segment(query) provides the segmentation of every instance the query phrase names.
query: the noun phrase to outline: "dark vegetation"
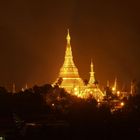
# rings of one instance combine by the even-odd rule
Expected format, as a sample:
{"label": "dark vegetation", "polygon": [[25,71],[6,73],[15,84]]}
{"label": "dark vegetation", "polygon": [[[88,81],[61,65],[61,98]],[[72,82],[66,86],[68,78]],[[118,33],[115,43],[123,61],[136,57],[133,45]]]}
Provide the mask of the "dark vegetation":
{"label": "dark vegetation", "polygon": [[[0,130],[7,127],[14,125],[14,122],[12,122],[12,114],[14,113],[27,122],[37,122],[41,124],[41,128],[34,134],[30,133],[19,139],[38,139],[42,138],[46,139],[47,138],[52,139],[56,137],[59,139],[120,139],[135,139],[140,138],[140,91],[138,86],[137,88],[137,92],[134,96],[130,96],[128,100],[124,99],[125,105],[123,108],[116,111],[113,114],[111,113],[109,103],[102,104],[99,108],[97,102],[92,97],[86,100],[78,98],[69,94],[63,89],[57,86],[53,87],[48,84],[41,86],[36,86],[36,85],[32,88],[28,89],[23,92],[21,91],[14,94],[7,91],[4,87],[0,87]],[[48,127],[47,123],[60,121],[60,120],[65,122],[63,127],[59,128],[56,124],[56,127]],[[108,98],[111,98],[110,90],[108,90]]]}

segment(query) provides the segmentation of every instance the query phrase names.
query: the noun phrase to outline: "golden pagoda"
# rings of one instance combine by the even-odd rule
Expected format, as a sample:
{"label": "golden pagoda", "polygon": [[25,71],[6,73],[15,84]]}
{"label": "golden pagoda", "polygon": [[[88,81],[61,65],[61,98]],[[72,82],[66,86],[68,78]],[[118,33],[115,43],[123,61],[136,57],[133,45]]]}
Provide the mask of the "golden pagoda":
{"label": "golden pagoda", "polygon": [[95,74],[94,76],[95,73],[93,69],[93,63],[91,59],[90,72],[90,76],[88,84],[85,88],[82,95],[84,98],[93,97],[94,98],[99,102],[103,100],[104,96],[103,92],[101,91],[96,80],[95,79]]}
{"label": "golden pagoda", "polygon": [[90,78],[88,83],[89,85],[93,85],[95,82],[95,78],[94,74],[95,72],[93,70],[93,63],[91,58],[91,62],[90,69],[91,69],[90,74]]}
{"label": "golden pagoda", "polygon": [[69,33],[69,29],[67,35],[66,39],[67,41],[67,42],[65,54],[65,59],[63,64],[60,70],[59,77],[60,78],[62,78],[62,83],[61,81],[60,87],[64,88],[64,89],[70,93],[74,93],[75,92],[76,94],[80,94],[79,93],[84,85],[83,81],[82,80],[79,75],[78,70],[74,63],[73,59],[72,50],[70,42],[71,38]]}
{"label": "golden pagoda", "polygon": [[104,95],[100,89],[99,88],[97,83],[95,79],[94,73],[95,73],[93,69],[93,63],[91,60],[90,71],[90,76],[89,81],[87,85],[84,85],[84,83],[82,79],[80,78],[77,67],[75,65],[73,59],[72,50],[70,42],[71,38],[68,30],[67,36],[66,38],[67,42],[65,54],[65,59],[63,64],[60,70],[59,76],[54,84],[54,85],[56,84],[60,86],[60,87],[65,89],[68,93],[75,95],[78,97],[83,98],[87,98],[92,96],[94,98],[99,101],[99,100],[101,101],[103,99]]}

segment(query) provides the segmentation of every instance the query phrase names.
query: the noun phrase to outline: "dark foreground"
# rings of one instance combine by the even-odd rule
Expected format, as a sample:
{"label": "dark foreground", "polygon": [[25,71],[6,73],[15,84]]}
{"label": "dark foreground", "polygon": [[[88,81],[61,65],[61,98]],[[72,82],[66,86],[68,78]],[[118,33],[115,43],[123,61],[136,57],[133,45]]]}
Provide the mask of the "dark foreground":
{"label": "dark foreground", "polygon": [[[99,126],[95,128],[94,126],[80,126],[76,127],[74,126],[72,127],[65,128],[56,127],[58,128],[53,128],[43,127],[39,129],[33,130],[31,130],[24,135],[24,136],[16,134],[11,134],[7,136],[5,136],[5,139],[10,140],[30,140],[50,139],[66,139],[70,140],[77,139],[96,139],[101,140],[99,139],[106,140],[111,139],[109,140],[116,139],[140,139],[140,132],[138,132],[135,130],[134,130],[127,128],[107,128],[109,127],[104,128]],[[119,129],[121,130],[116,130]]]}
{"label": "dark foreground", "polygon": [[85,119],[82,117],[86,114],[82,114],[84,115],[73,118],[69,119],[69,118],[62,119],[58,118],[54,115],[46,116],[36,120],[28,122],[25,122],[21,120],[16,120],[17,125],[15,126],[8,127],[2,130],[1,128],[1,136],[2,136],[7,140],[37,140],[58,139],[75,140],[83,139],[88,140],[86,139],[111,140],[115,140],[113,139],[121,140],[130,139],[134,140],[136,139],[140,139],[140,125],[138,120],[134,120],[128,121],[128,119],[114,118],[110,118],[109,121],[105,119],[104,120],[100,120],[100,118],[93,118],[92,121],[90,117],[88,121],[88,118]]}
{"label": "dark foreground", "polygon": [[[67,93],[62,89],[58,87],[53,87],[50,85],[45,85],[41,87],[36,86],[31,89],[21,92],[15,94],[11,94],[7,92],[4,88],[0,88],[0,140],[45,140],[49,139],[50,140],[55,139],[60,140],[64,139],[67,140],[91,139],[104,140],[115,140],[113,139],[122,140],[140,140],[140,85],[139,90],[135,96],[130,96],[128,99],[126,98],[121,99],[121,102],[124,102],[124,106],[116,110],[117,104],[111,104],[118,99],[111,94],[105,99],[103,103],[99,104],[95,99],[91,98],[84,100],[71,95]],[[112,112],[112,109],[115,110],[115,112]]]}

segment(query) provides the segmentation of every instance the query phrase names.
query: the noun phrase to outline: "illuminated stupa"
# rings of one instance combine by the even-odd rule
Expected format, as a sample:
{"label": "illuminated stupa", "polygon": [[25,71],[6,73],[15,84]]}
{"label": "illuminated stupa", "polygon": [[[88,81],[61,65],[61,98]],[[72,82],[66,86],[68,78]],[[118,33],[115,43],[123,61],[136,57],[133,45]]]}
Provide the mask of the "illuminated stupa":
{"label": "illuminated stupa", "polygon": [[70,42],[71,38],[69,33],[69,29],[68,32],[68,33],[66,38],[67,42],[65,54],[65,59],[63,65],[60,70],[59,77],[60,78],[62,78],[62,84],[61,82],[60,87],[64,88],[67,91],[71,93],[73,93],[73,90],[76,89],[77,89],[79,93],[81,89],[84,85],[83,81],[82,80],[79,75],[78,70],[74,63],[73,58],[71,46]]}
{"label": "illuminated stupa", "polygon": [[90,68],[91,69],[90,74],[90,78],[88,83],[89,85],[93,85],[95,82],[95,78],[94,73],[95,73],[93,69],[93,63],[91,59],[91,63]]}
{"label": "illuminated stupa", "polygon": [[96,99],[98,102],[103,100],[104,96],[103,92],[102,92],[98,86],[98,82],[96,81],[95,77],[94,73],[95,74],[93,67],[93,63],[91,60],[90,71],[90,76],[88,84],[85,88],[83,92],[84,99],[85,98],[92,97]]}
{"label": "illuminated stupa", "polygon": [[66,38],[67,42],[65,54],[65,59],[63,64],[60,70],[59,76],[54,84],[54,85],[57,84],[61,87],[65,89],[68,93],[75,95],[78,97],[83,98],[87,98],[92,96],[94,98],[101,101],[103,99],[104,95],[100,89],[99,88],[97,83],[95,79],[93,67],[93,63],[91,60],[91,63],[90,68],[91,68],[90,72],[90,76],[89,81],[87,85],[86,86],[81,78],[80,78],[77,67],[75,65],[73,59],[72,50],[70,42],[71,38],[68,29],[68,33]]}

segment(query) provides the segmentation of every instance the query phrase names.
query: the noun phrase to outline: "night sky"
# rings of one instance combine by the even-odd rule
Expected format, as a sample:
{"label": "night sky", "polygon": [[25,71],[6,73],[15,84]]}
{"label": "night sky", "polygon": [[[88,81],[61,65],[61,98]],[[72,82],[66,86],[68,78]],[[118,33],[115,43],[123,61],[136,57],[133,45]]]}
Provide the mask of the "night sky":
{"label": "night sky", "polygon": [[24,87],[26,83],[31,87],[35,84],[39,85],[55,81],[59,73],[59,70],[63,63],[66,44],[67,27],[70,29],[71,39],[71,44],[75,63],[79,70],[80,76],[84,79],[89,79],[90,61],[92,57],[93,60],[96,77],[101,85],[105,85],[107,80],[113,82],[115,77],[118,77],[118,81],[123,85],[123,83],[129,84],[133,78],[140,79],[140,7],[139,0],[113,0],[111,1],[105,0],[51,0],[1,0],[0,3],[0,85],[11,88],[14,81],[18,89]]}

